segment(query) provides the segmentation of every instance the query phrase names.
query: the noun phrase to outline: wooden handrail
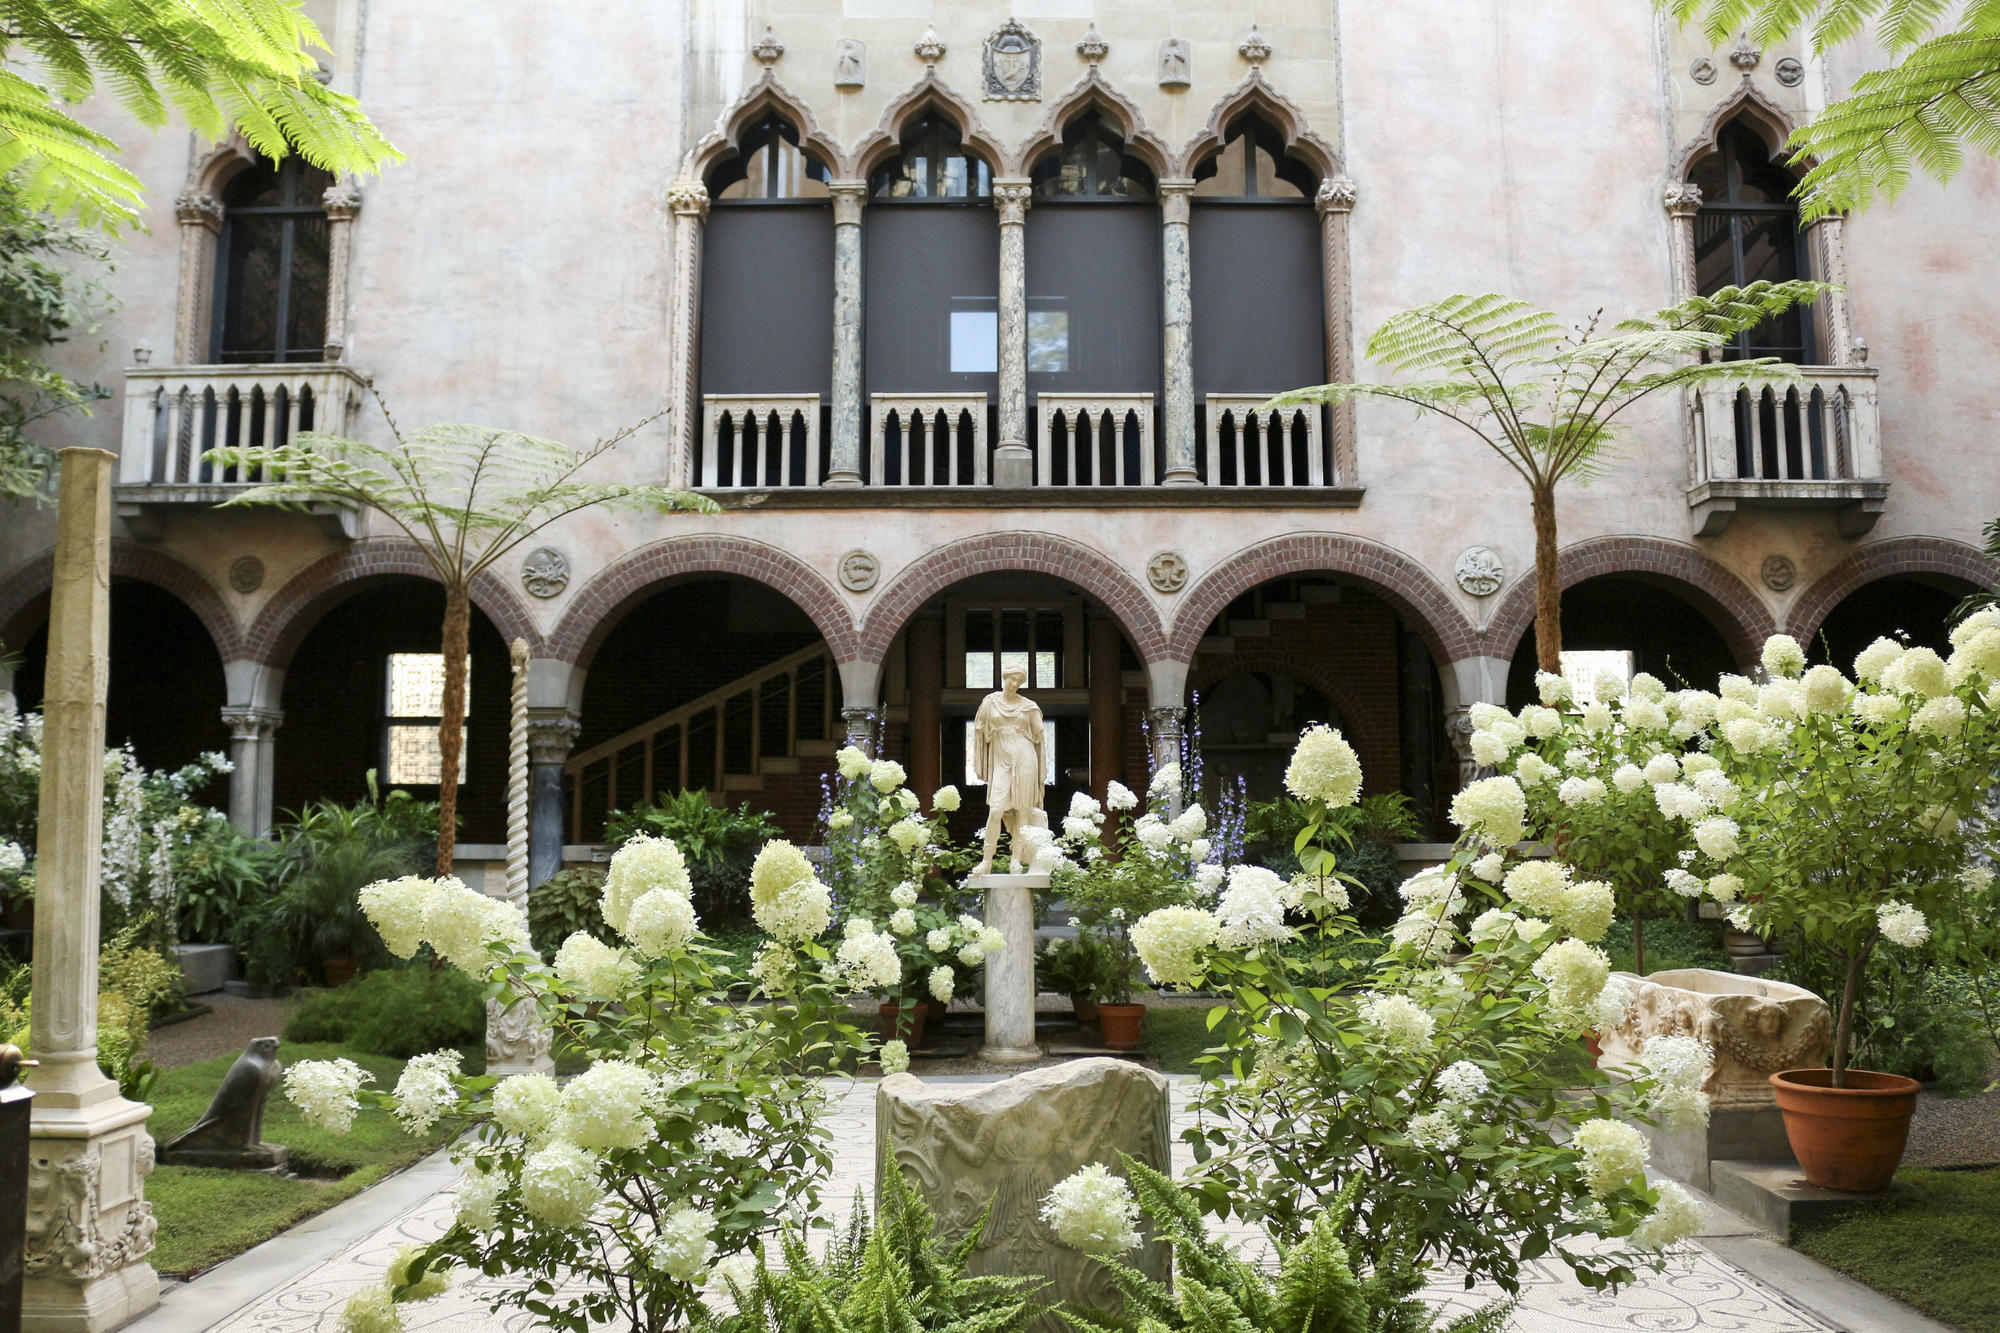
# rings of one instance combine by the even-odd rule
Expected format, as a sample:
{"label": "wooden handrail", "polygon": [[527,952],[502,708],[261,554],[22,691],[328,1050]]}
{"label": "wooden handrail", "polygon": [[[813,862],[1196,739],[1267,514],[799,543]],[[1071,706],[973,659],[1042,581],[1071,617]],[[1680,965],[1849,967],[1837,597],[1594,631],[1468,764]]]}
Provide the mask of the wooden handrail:
{"label": "wooden handrail", "polygon": [[624,749],[677,725],[683,726],[701,714],[720,709],[747,691],[752,693],[753,709],[760,703],[759,687],[773,679],[791,674],[816,659],[827,659],[830,682],[832,667],[830,651],[823,642],[797,651],[755,672],[750,673],[570,758],[565,765],[566,774],[578,775],[591,764],[615,757]]}

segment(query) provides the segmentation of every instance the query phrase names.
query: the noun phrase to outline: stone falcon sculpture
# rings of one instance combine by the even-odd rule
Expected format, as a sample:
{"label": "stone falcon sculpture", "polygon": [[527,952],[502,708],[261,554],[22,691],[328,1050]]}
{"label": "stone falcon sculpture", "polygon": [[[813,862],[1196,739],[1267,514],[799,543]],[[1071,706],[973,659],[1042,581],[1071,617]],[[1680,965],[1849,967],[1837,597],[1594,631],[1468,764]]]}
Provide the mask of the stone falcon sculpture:
{"label": "stone falcon sculpture", "polygon": [[249,1169],[267,1169],[283,1165],[289,1153],[285,1146],[261,1142],[261,1120],[268,1095],[279,1081],[283,1068],[277,1056],[278,1037],[253,1038],[225,1075],[206,1112],[195,1124],[164,1146],[159,1157],[163,1164]]}
{"label": "stone falcon sculpture", "polygon": [[974,774],[986,783],[989,815],[984,832],[983,859],[973,873],[980,876],[992,872],[998,838],[1003,829],[1008,834],[1010,867],[1017,862],[1018,834],[1023,827],[1048,825],[1043,806],[1046,765],[1043,717],[1038,705],[1018,692],[1027,677],[1025,669],[1015,664],[1002,672],[1003,689],[985,696],[974,719]]}

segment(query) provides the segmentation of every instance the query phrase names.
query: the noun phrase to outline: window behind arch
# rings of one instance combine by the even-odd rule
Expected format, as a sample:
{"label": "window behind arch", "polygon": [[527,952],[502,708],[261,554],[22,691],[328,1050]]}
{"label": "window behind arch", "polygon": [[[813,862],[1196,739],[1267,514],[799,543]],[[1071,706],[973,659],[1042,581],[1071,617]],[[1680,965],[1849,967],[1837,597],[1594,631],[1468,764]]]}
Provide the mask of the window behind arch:
{"label": "window behind arch", "polygon": [[871,198],[887,201],[921,201],[985,199],[991,197],[991,172],[989,166],[963,144],[961,132],[952,122],[934,112],[928,112],[905,131],[898,155],[870,175]]}
{"label": "window behind arch", "polygon": [[1282,135],[1273,127],[1253,115],[1244,115],[1227,127],[1224,145],[1196,168],[1194,195],[1198,198],[1299,202],[1311,200],[1317,188],[1317,178],[1310,166],[1286,154]]}
{"label": "window behind arch", "polygon": [[1092,199],[1139,202],[1154,198],[1155,176],[1142,161],[1125,152],[1124,140],[1115,129],[1093,110],[1070,124],[1065,131],[1061,150],[1043,159],[1032,171],[1033,193],[1037,201]]}
{"label": "window behind arch", "polygon": [[799,132],[790,122],[772,113],[748,128],[739,141],[737,153],[710,172],[706,188],[715,203],[796,199],[825,199],[830,197],[827,185],[830,173],[826,164],[801,147]]}
{"label": "window behind arch", "polygon": [[[1810,268],[1792,194],[1798,180],[1782,163],[1774,161],[1761,135],[1739,119],[1722,127],[1715,151],[1693,164],[1688,179],[1701,190],[1703,202],[1695,220],[1695,279],[1698,294],[1709,295],[1726,286],[1741,286],[1758,280],[1783,281],[1808,276]],[[1796,307],[1740,336],[1722,353],[1726,360],[1770,356],[1793,362],[1813,361],[1814,325],[1801,308]]]}
{"label": "window behind arch", "polygon": [[333,176],[293,155],[277,165],[264,161],[232,178],[223,189],[224,221],[217,248],[215,317],[212,332],[212,358],[221,363],[317,362],[324,356],[328,271],[328,227],[322,198]]}

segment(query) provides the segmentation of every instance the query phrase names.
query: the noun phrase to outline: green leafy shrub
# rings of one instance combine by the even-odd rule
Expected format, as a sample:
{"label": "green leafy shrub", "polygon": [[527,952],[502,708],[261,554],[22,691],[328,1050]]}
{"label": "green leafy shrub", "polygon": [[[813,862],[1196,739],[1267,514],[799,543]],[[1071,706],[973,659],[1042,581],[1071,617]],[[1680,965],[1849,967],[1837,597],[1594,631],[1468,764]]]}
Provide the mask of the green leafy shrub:
{"label": "green leafy shrub", "polygon": [[766,841],[782,835],[770,812],[753,812],[747,802],[734,809],[714,803],[703,789],[657,794],[653,801],[628,811],[612,811],[606,822],[607,839],[617,845],[640,833],[673,839],[684,855],[693,887],[692,901],[701,917],[706,921],[743,920],[749,916],[748,879],[752,860]]}
{"label": "green leafy shrub", "polygon": [[387,968],[366,973],[347,985],[308,996],[293,1010],[282,1033],[287,1042],[336,1043],[372,1054],[402,1059],[433,1050],[483,1042],[485,1017],[482,989],[475,980],[458,970],[419,967]]}
{"label": "green leafy shrub", "polygon": [[532,945],[546,959],[550,959],[570,935],[579,931],[607,943],[615,943],[615,937],[603,918],[599,903],[606,872],[596,867],[575,867],[560,872],[530,891],[527,908]]}
{"label": "green leafy shrub", "polygon": [[[1959,1097],[1981,1091],[1988,1084],[1994,1051],[1982,1014],[1977,979],[1971,972],[1949,967],[1910,968],[1899,959],[1878,955],[1871,960],[1855,1008],[1855,1058],[1860,1067],[1936,1083],[1938,1093]],[[1837,963],[1811,951],[1786,952],[1772,976],[1835,998],[1845,980]],[[2000,1000],[2000,983],[1988,982],[1990,1000]]]}
{"label": "green leafy shrub", "polygon": [[[1350,912],[1363,927],[1383,927],[1398,916],[1403,908],[1398,891],[1406,876],[1393,844],[1421,839],[1426,834],[1405,794],[1397,792],[1366,797],[1351,807],[1330,812],[1320,825],[1351,844],[1340,856],[1340,870],[1349,878]],[[1313,822],[1313,805],[1290,797],[1251,805],[1246,823],[1245,860],[1264,866],[1289,881],[1302,869],[1295,850],[1299,833]]]}
{"label": "green leafy shrub", "polygon": [[1081,934],[1073,939],[1050,939],[1037,955],[1035,969],[1036,987],[1040,991],[1092,999],[1109,991],[1117,961],[1105,944],[1093,935]]}
{"label": "green leafy shrub", "polygon": [[179,940],[229,944],[242,952],[254,936],[256,921],[275,889],[281,868],[279,851],[270,844],[241,833],[220,812],[208,811],[198,825],[183,835],[183,843],[175,849],[177,934]]}

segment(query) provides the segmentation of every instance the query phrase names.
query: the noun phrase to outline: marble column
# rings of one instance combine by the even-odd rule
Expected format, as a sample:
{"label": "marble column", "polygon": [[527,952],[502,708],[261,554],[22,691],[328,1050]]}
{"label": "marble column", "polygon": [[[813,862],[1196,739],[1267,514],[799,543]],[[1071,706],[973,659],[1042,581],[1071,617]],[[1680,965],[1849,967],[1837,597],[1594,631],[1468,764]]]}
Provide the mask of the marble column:
{"label": "marble column", "polygon": [[1162,212],[1163,302],[1164,317],[1163,430],[1166,462],[1161,484],[1171,486],[1200,486],[1195,428],[1195,394],[1192,365],[1192,317],[1190,239],[1190,202],[1195,183],[1192,179],[1162,179],[1157,183]]}
{"label": "marble column", "polygon": [[[323,355],[327,362],[341,361],[345,355],[347,336],[347,297],[353,226],[362,206],[362,194],[352,182],[337,182],[323,192],[323,205],[328,221],[327,293]],[[344,428],[344,423],[334,421],[318,427],[322,430],[337,432]]]}
{"label": "marble column", "polygon": [[877,709],[867,706],[845,706],[840,710],[843,726],[844,744],[855,747],[872,756],[876,755],[879,742],[879,715]]}
{"label": "marble column", "polygon": [[563,798],[564,767],[581,727],[579,718],[566,708],[529,707],[526,728],[530,762],[528,884],[531,890],[561,871],[567,821]]}
{"label": "marble column", "polygon": [[158,1280],[145,1258],[153,1250],[156,1225],[142,1185],[154,1162],[154,1144],[144,1127],[152,1108],[126,1100],[96,1065],[104,737],[108,655],[111,493],[117,456],[97,449],[61,449],[58,529],[49,621],[44,701],[45,735],[39,795],[35,937],[30,1048],[41,1065],[34,1072],[22,1328],[94,1332],[119,1325],[158,1304]]}
{"label": "marble column", "polygon": [[284,715],[280,709],[250,705],[232,705],[221,709],[222,720],[230,731],[230,756],[234,769],[230,777],[229,820],[239,831],[253,838],[266,838],[274,822],[275,732],[282,724]]}
{"label": "marble column", "polygon": [[993,464],[993,485],[1005,488],[1024,488],[1033,485],[1033,457],[1028,442],[1028,422],[1026,364],[1027,314],[1025,259],[1025,215],[1031,201],[1032,185],[1027,179],[996,179],[993,190],[1001,231],[998,303],[998,405],[999,437]]}
{"label": "marble column", "polygon": [[216,246],[224,215],[223,205],[211,194],[204,191],[189,191],[175,200],[175,215],[180,228],[180,257],[173,359],[176,365],[198,364],[208,360]]}
{"label": "marble column", "polygon": [[926,799],[943,783],[941,749],[942,732],[941,701],[943,690],[943,625],[941,617],[933,614],[916,617],[907,630],[907,661],[910,788]]}
{"label": "marble column", "polygon": [[831,415],[831,454],[829,475],[825,484],[830,487],[859,487],[864,483],[861,471],[863,442],[862,343],[863,285],[861,214],[867,198],[866,180],[843,180],[829,183],[834,213],[834,318]]}
{"label": "marble column", "polygon": [[[1154,773],[1170,763],[1178,764],[1182,761],[1185,709],[1178,706],[1155,707],[1147,709],[1147,720],[1151,738],[1152,760]],[[1180,814],[1181,806],[1178,787],[1168,798],[1169,814],[1176,815]]]}
{"label": "marble column", "polygon": [[[1328,383],[1348,383],[1354,380],[1353,341],[1351,327],[1351,302],[1349,224],[1357,193],[1354,181],[1342,176],[1323,181],[1315,197],[1322,233],[1324,330],[1326,375]],[[1358,485],[1354,402],[1350,401],[1330,407],[1333,474],[1328,480],[1332,485],[1351,486]]]}
{"label": "marble column", "polygon": [[1670,182],[1665,189],[1662,202],[1670,220],[1674,288],[1676,301],[1696,294],[1695,257],[1695,219],[1703,203],[1703,195],[1699,187],[1690,182]]}
{"label": "marble column", "polygon": [[[505,897],[527,919],[530,869],[530,761],[528,687],[530,652],[527,640],[518,638],[510,644],[511,681],[507,797]],[[507,1003],[505,996],[486,1000],[486,1072],[497,1077],[553,1071],[551,1029],[541,1021],[533,1002]]]}
{"label": "marble column", "polygon": [[667,202],[674,219],[672,294],[670,310],[670,342],[666,402],[671,412],[671,452],[668,468],[668,485],[691,488],[696,482],[694,467],[699,386],[698,357],[702,231],[710,202],[702,181],[683,177],[673,182],[667,190]]}
{"label": "marble column", "polygon": [[984,923],[1005,936],[1005,947],[984,959],[985,1042],[978,1054],[981,1060],[1002,1063],[1022,1063],[1040,1060],[1042,1053],[1035,1041],[1035,993],[1034,976],[1035,922],[1034,891],[1047,892],[1051,882],[1047,874],[997,874],[971,878],[967,885],[985,897]]}

